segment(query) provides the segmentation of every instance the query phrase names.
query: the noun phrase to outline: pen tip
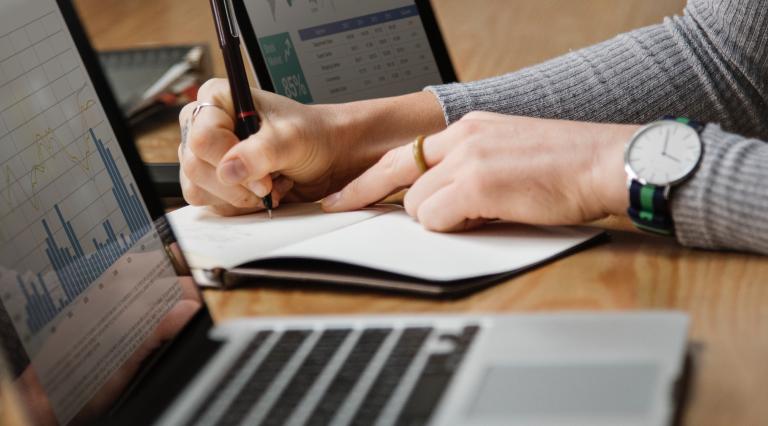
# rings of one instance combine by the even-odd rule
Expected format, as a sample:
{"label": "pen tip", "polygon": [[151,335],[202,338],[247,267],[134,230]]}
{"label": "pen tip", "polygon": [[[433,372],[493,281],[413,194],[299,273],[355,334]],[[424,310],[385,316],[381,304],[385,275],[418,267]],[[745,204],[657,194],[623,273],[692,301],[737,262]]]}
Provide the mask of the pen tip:
{"label": "pen tip", "polygon": [[268,216],[271,221],[273,218],[273,214],[272,209],[269,209],[268,212]]}

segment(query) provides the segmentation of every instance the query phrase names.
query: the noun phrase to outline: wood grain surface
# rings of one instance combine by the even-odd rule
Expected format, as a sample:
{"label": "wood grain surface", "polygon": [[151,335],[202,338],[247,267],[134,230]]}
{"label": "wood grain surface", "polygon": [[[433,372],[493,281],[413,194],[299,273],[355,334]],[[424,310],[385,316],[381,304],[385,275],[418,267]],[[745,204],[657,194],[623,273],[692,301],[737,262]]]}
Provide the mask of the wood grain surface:
{"label": "wood grain surface", "polygon": [[[687,312],[692,318],[691,338],[696,344],[696,369],[691,402],[684,423],[694,425],[749,425],[768,424],[768,286],[768,261],[760,256],[692,250],[679,247],[674,241],[625,231],[626,222],[601,222],[614,230],[611,242],[584,251],[467,298],[446,302],[369,293],[334,291],[330,289],[248,289],[226,292],[206,291],[205,296],[217,321],[240,316],[420,312],[535,312],[555,310],[604,310],[677,309]],[[611,37],[622,31],[660,22],[663,17],[683,11],[683,0],[434,0],[435,9],[460,78],[467,81],[512,71]],[[215,48],[215,38],[206,0],[76,0],[97,48],[103,49],[155,44],[205,42]],[[139,137],[143,157],[150,161],[175,161],[179,134],[175,123],[161,123]],[[214,59],[216,73],[223,76],[223,67],[218,57]]]}

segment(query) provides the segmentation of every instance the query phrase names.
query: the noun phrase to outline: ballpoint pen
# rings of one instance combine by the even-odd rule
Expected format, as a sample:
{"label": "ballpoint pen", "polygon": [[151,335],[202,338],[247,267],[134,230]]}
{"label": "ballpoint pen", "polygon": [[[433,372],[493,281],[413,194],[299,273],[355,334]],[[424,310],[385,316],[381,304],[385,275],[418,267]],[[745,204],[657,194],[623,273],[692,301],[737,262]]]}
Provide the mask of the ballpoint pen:
{"label": "ballpoint pen", "polygon": [[[235,133],[241,141],[258,132],[260,127],[260,120],[253,101],[240,47],[239,33],[227,0],[210,0],[211,7],[219,42],[222,52],[227,73],[236,116]],[[270,193],[262,199],[271,220],[272,217],[273,201]]]}

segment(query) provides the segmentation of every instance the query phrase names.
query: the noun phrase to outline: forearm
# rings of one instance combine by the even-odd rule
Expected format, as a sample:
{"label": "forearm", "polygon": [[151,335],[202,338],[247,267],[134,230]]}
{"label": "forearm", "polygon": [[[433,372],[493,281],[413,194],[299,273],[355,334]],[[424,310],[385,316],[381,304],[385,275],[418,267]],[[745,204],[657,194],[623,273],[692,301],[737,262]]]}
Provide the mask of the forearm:
{"label": "forearm", "polygon": [[446,125],[440,105],[433,94],[426,92],[420,92],[407,95],[327,106],[332,117],[335,137],[344,151],[339,157],[343,159],[338,168],[340,175],[334,179],[346,181],[358,175],[378,161],[387,151],[410,142],[420,135],[431,135],[444,129]]}
{"label": "forearm", "polygon": [[744,250],[768,254],[768,191],[765,185],[768,180],[768,143],[724,132],[718,125],[708,125],[702,137],[705,147],[702,163],[693,177],[674,192],[672,198],[672,213],[676,226],[677,238],[684,245],[703,248]]}
{"label": "forearm", "polygon": [[718,122],[731,132],[768,138],[768,86],[764,77],[768,71],[768,62],[765,58],[765,35],[761,25],[768,16],[766,0],[737,0],[720,3],[714,0],[691,0],[684,16],[669,18],[661,24],[627,33],[600,44],[568,54],[539,65],[500,77],[471,83],[437,86],[428,88],[439,96],[448,122],[454,122],[470,111],[482,110],[514,115],[602,122],[647,123],[665,115],[689,116],[705,122]]}

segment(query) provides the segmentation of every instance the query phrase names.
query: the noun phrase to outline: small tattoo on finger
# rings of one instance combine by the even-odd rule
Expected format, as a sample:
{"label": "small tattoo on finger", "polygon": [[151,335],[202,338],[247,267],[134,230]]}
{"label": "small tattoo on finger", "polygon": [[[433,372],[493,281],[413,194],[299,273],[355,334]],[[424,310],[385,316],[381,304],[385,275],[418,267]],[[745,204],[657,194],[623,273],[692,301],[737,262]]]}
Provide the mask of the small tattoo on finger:
{"label": "small tattoo on finger", "polygon": [[181,143],[182,149],[186,149],[188,134],[189,134],[190,120],[187,120],[187,121],[184,125],[181,130]]}

